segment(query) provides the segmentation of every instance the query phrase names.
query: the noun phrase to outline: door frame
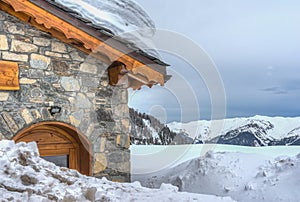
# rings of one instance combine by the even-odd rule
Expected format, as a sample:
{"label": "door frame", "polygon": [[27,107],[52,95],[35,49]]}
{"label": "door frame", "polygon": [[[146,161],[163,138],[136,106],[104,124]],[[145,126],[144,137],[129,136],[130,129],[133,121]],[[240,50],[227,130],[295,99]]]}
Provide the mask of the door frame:
{"label": "door frame", "polygon": [[[92,175],[92,148],[90,143],[86,136],[83,135],[74,127],[62,122],[39,122],[41,123],[34,124],[28,127],[23,129],[16,134],[13,139],[16,143],[20,142],[25,141],[25,142],[36,141],[38,146],[39,150],[41,156],[50,156],[69,155],[69,168],[78,170],[81,173],[87,175]],[[53,142],[49,137],[49,143],[44,139],[39,139],[38,134],[40,133],[43,134],[47,134],[54,137],[61,138],[64,142]],[[41,141],[39,144],[39,140]]]}

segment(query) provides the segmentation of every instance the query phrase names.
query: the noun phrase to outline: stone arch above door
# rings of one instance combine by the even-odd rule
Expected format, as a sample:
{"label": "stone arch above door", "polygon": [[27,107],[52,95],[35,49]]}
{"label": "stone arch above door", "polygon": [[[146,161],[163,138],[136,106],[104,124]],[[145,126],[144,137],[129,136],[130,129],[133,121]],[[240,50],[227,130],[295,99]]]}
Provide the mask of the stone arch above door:
{"label": "stone arch above door", "polygon": [[16,143],[21,142],[30,142],[34,141],[37,143],[39,150],[41,156],[66,156],[68,163],[67,163],[69,168],[78,170],[81,173],[87,175],[92,175],[92,149],[88,139],[79,132],[74,127],[64,123],[60,122],[42,122],[37,124],[34,124],[20,131],[13,139]]}

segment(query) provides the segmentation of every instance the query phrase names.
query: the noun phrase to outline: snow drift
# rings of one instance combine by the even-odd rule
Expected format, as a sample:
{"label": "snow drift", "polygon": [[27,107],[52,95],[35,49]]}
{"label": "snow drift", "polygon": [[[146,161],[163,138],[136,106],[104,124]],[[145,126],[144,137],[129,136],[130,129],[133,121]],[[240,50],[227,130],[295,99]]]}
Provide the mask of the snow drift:
{"label": "snow drift", "polygon": [[143,186],[154,188],[159,187],[161,183],[170,183],[178,187],[180,191],[186,191],[204,194],[211,194],[221,196],[228,196],[237,201],[250,202],[255,201],[259,202],[280,201],[298,202],[300,199],[299,185],[300,187],[300,154],[293,157],[283,156],[275,158],[266,155],[254,154],[249,154],[237,152],[216,152],[208,151],[205,156],[199,157],[185,162],[175,167],[149,174],[133,175],[133,180],[139,180]]}
{"label": "snow drift", "polygon": [[222,198],[220,197],[178,192],[178,188],[167,184],[162,184],[159,189],[152,189],[141,187],[140,183],[117,183],[109,181],[105,179],[100,179],[84,176],[76,171],[57,166],[39,157],[37,146],[35,143],[20,143],[16,144],[12,141],[0,141],[0,195],[2,201],[34,201],[38,202],[43,201],[129,201],[216,201],[233,201],[228,197]]}

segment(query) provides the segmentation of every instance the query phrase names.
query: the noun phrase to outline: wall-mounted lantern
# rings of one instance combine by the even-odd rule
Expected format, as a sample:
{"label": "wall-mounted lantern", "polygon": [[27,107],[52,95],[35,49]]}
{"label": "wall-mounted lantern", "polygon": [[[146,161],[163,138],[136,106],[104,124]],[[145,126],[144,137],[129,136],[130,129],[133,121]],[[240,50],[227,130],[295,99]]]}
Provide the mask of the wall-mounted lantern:
{"label": "wall-mounted lantern", "polygon": [[61,107],[57,106],[51,106],[51,109],[50,107],[49,111],[52,117],[55,113],[56,114],[61,112]]}

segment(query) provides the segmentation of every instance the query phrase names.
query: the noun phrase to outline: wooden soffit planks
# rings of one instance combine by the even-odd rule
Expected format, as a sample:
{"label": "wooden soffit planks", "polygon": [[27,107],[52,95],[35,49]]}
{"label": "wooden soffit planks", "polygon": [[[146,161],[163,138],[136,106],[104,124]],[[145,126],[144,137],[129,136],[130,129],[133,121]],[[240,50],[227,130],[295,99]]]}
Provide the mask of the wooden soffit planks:
{"label": "wooden soffit planks", "polygon": [[82,51],[86,53],[91,53],[92,56],[97,58],[98,53],[101,55],[106,55],[109,59],[109,61],[102,61],[105,62],[111,62],[118,61],[123,63],[127,66],[125,67],[134,74],[140,74],[144,76],[152,83],[157,83],[163,86],[165,82],[163,74],[151,68],[151,66],[146,65],[100,40],[90,35],[79,28],[69,23],[49,12],[41,8],[27,0],[15,1],[17,0],[0,0],[0,9],[1,9],[18,18],[26,23],[28,23],[37,28],[44,31],[51,33],[53,37],[55,37],[64,42],[74,46]]}
{"label": "wooden soffit planks", "polygon": [[0,61],[0,90],[20,90],[18,76],[19,75],[18,64],[14,62]]}

